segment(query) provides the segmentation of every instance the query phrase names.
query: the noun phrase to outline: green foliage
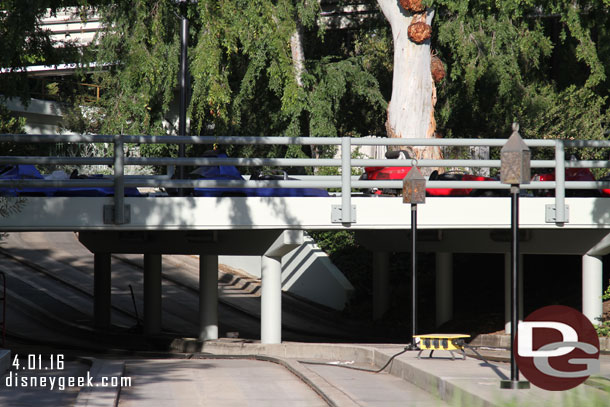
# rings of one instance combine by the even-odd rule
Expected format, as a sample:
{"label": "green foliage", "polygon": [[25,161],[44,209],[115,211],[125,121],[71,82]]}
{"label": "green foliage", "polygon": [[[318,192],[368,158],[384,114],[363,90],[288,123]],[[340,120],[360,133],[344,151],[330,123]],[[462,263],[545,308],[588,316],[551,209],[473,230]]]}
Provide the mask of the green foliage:
{"label": "green foliage", "polygon": [[528,138],[563,138],[604,139],[603,131],[610,121],[608,108],[609,82],[606,70],[610,63],[610,49],[607,44],[610,39],[610,14],[604,2],[594,0],[575,4],[568,0],[552,1],[516,0],[497,2],[484,2],[461,0],[437,0],[433,2],[437,12],[433,23],[435,35],[433,45],[447,65],[449,76],[439,88],[438,123],[449,137],[496,137],[510,134],[510,122],[517,121],[521,124],[522,134]]}
{"label": "green foliage", "polygon": [[602,297],[602,300],[610,300],[610,284],[604,293]]}
{"label": "green foliage", "polygon": [[598,336],[602,337],[606,337],[610,336],[610,320],[608,321],[604,321],[599,324],[600,325],[595,325],[596,333],[597,331]]}
{"label": "green foliage", "polygon": [[23,118],[13,117],[5,106],[0,104],[0,134],[19,134],[24,132],[23,128],[25,124],[25,119]]}
{"label": "green foliage", "polygon": [[[189,108],[191,134],[206,134],[213,129],[215,135],[269,136],[274,135],[301,136],[322,136],[365,135],[382,128],[386,104],[378,83],[376,67],[367,51],[376,47],[370,41],[370,32],[358,31],[343,39],[344,33],[327,32],[318,24],[320,8],[319,2],[280,0],[231,1],[204,0],[188,5],[187,13],[190,22],[189,43],[189,67],[192,78],[192,95]],[[179,21],[176,6],[168,0],[144,1],[117,1],[102,9],[107,29],[101,37],[98,58],[99,62],[120,61],[118,65],[98,75],[97,80],[104,88],[100,114],[105,116],[100,131],[107,133],[163,133],[174,130],[175,114],[169,111],[169,104],[178,93],[177,79],[179,62]],[[297,29],[302,32],[302,43],[306,57],[300,85],[291,54],[291,41]],[[305,156],[311,154],[309,150],[292,146],[280,152],[289,156]]]}
{"label": "green foliage", "polygon": [[347,231],[318,231],[320,232],[311,231],[307,233],[315,240],[317,245],[326,253],[330,256],[334,256],[341,251],[357,246],[353,232]]}
{"label": "green foliage", "polygon": [[97,56],[101,63],[119,62],[107,71],[99,72],[94,80],[103,88],[102,99],[98,105],[102,132],[128,134],[164,134],[162,121],[175,96],[174,91],[177,84],[180,46],[179,41],[179,20],[176,16],[176,6],[170,1],[159,0],[155,1],[122,1],[114,2],[100,9],[108,30],[101,36]]}
{"label": "green foliage", "polygon": [[[594,326],[598,334],[598,336],[606,337],[610,336],[610,320],[601,320],[600,318],[600,323]],[[602,300],[605,301],[610,300],[610,285],[609,285],[602,296]]]}

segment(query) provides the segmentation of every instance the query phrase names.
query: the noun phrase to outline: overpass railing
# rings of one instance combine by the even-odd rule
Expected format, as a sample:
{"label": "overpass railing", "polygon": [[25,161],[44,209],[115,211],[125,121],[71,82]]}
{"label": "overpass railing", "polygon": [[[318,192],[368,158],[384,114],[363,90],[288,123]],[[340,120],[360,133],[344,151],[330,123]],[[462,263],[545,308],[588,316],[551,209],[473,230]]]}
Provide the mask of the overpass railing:
{"label": "overpass railing", "polygon": [[[343,151],[351,151],[353,146],[399,146],[408,147],[429,146],[452,147],[480,147],[501,148],[507,139],[410,139],[362,138],[253,137],[147,136],[143,135],[62,135],[0,134],[0,146],[5,142],[32,143],[104,143],[113,144],[113,157],[4,156],[0,156],[0,165],[23,164],[48,165],[105,165],[113,167],[114,173],[111,177],[99,179],[38,180],[0,180],[0,188],[77,187],[114,187],[114,209],[113,224],[125,224],[124,201],[124,191],[126,187],[199,188],[311,188],[340,189],[341,203],[337,222],[348,224],[355,222],[351,201],[352,189],[384,188],[402,189],[402,180],[359,180],[351,175],[352,168],[365,167],[402,167],[411,165],[411,161],[391,159],[372,159],[352,158],[350,154],[341,154],[341,159],[289,158],[254,158],[234,157],[228,158],[194,157],[177,158],[167,157],[127,157],[124,150],[125,143],[154,144],[260,145],[283,145],[338,146]],[[565,160],[565,148],[610,148],[610,140],[523,140],[531,148],[551,148],[555,159],[530,161],[532,169],[547,168],[554,169],[556,181],[531,182],[526,189],[555,189],[555,204],[547,221],[563,223],[568,221],[565,203],[565,189],[593,189],[610,188],[610,181],[565,181],[565,168],[610,168],[610,160]],[[341,176],[308,176],[295,180],[229,180],[173,179],[169,176],[131,176],[125,174],[125,166],[213,166],[220,165],[282,167],[337,167],[341,169]],[[430,160],[422,159],[417,161],[418,167],[500,168],[500,159],[450,159]],[[509,189],[498,181],[444,181],[432,180],[427,183],[428,188],[485,189]]]}

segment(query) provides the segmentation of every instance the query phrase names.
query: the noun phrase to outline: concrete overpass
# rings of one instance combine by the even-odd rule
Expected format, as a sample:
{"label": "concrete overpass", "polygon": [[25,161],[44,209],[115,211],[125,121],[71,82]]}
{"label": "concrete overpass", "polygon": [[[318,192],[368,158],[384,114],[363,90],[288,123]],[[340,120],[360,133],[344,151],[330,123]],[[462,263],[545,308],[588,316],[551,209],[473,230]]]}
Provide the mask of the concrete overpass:
{"label": "concrete overpass", "polygon": [[[373,197],[354,194],[352,188],[401,188],[401,181],[360,181],[349,175],[353,166],[410,166],[410,162],[395,160],[362,160],[343,155],[341,159],[309,160],[238,158],[224,159],[213,158],[153,159],[124,157],[122,143],[141,142],[288,144],[334,144],[349,152],[352,144],[475,144],[501,147],[505,140],[430,140],[348,139],[242,138],[119,136],[64,136],[0,135],[0,140],[38,141],[51,140],[86,142],[115,142],[114,158],[91,158],[96,164],[112,162],[115,176],[97,180],[0,180],[0,187],[70,187],[88,185],[113,186],[114,197],[6,197],[5,203],[19,205],[19,211],[0,219],[0,231],[79,231],[80,240],[95,254],[95,323],[101,327],[109,325],[110,253],[142,253],[145,259],[145,329],[152,334],[160,329],[160,279],[162,254],[200,254],[200,339],[217,338],[216,291],[215,279],[219,255],[246,254],[262,256],[262,319],[261,340],[265,343],[281,342],[281,287],[279,258],[301,243],[303,230],[355,230],[359,241],[374,252],[375,316],[387,310],[388,252],[409,249],[410,209],[399,197]],[[563,160],[563,147],[571,142],[527,141],[532,146],[555,147],[558,160],[532,161],[533,168],[552,166],[558,175],[556,182],[533,182],[528,188],[555,189],[555,198],[522,197],[520,201],[521,253],[582,255],[583,311],[594,323],[602,312],[602,256],[610,252],[610,198],[565,198],[566,188],[599,188],[606,185],[600,182],[565,182],[560,175],[567,166],[609,167],[608,161],[576,162]],[[510,249],[510,199],[503,197],[437,197],[419,206],[420,251],[437,253],[437,320],[439,324],[452,317],[452,253],[507,253]],[[123,174],[123,165],[221,165],[340,166],[344,175],[335,177],[302,177],[298,180],[265,181],[173,180],[167,176],[149,177],[130,177]],[[291,187],[340,188],[342,192],[323,197],[193,197],[148,196],[125,198],[123,192],[127,186],[204,187]],[[0,163],[80,164],[85,159],[58,157],[0,157]],[[419,166],[499,167],[499,160],[421,160]],[[430,188],[504,188],[499,182],[429,181]]]}

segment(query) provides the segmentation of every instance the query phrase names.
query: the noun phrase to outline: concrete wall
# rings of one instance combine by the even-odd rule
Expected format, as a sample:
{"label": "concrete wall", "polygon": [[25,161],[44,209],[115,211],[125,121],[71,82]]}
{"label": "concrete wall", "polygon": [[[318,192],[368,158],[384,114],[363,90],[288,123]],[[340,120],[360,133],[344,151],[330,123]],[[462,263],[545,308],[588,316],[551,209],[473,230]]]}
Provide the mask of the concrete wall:
{"label": "concrete wall", "polygon": [[[314,242],[310,237],[306,235],[304,244],[289,253],[282,258],[282,286],[283,290],[317,303],[338,310],[343,310],[354,288],[347,279],[328,257]],[[257,256],[219,256],[219,263],[241,270],[256,277],[261,278],[261,258]]]}
{"label": "concrete wall", "polygon": [[35,99],[31,99],[28,105],[23,105],[18,98],[11,98],[6,101],[6,107],[16,115],[26,119],[25,130],[27,134],[60,134],[59,123],[62,117],[61,105],[57,102]]}

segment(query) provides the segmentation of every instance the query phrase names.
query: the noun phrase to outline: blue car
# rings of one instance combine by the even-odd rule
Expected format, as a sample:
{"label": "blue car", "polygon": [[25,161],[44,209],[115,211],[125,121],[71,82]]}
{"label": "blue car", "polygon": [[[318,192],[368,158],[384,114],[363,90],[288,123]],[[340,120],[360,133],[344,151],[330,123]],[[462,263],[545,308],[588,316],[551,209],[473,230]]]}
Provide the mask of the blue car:
{"label": "blue car", "polygon": [[[60,197],[103,197],[114,196],[114,189],[110,187],[77,187],[63,188],[52,187],[44,188],[40,187],[24,188],[14,188],[0,188],[0,196]],[[36,179],[41,180],[45,178],[34,165],[7,165],[0,167],[0,180],[21,180]],[[130,197],[135,197],[142,196],[136,188],[125,188],[125,196]],[[102,175],[82,176],[78,176],[75,171],[70,178],[91,179],[102,178]]]}
{"label": "blue car", "polygon": [[[312,188],[233,188],[194,188],[191,193],[195,197],[246,197],[250,196],[267,197],[325,197],[329,196],[327,190]],[[193,179],[226,180],[245,180],[236,167],[231,165],[220,165],[218,166],[202,166],[191,172],[189,176]],[[270,175],[256,175],[249,178],[252,180],[279,180],[290,179],[282,176]],[[223,153],[209,152],[203,156],[221,158],[227,158],[227,155]],[[175,191],[170,191],[171,196]]]}

